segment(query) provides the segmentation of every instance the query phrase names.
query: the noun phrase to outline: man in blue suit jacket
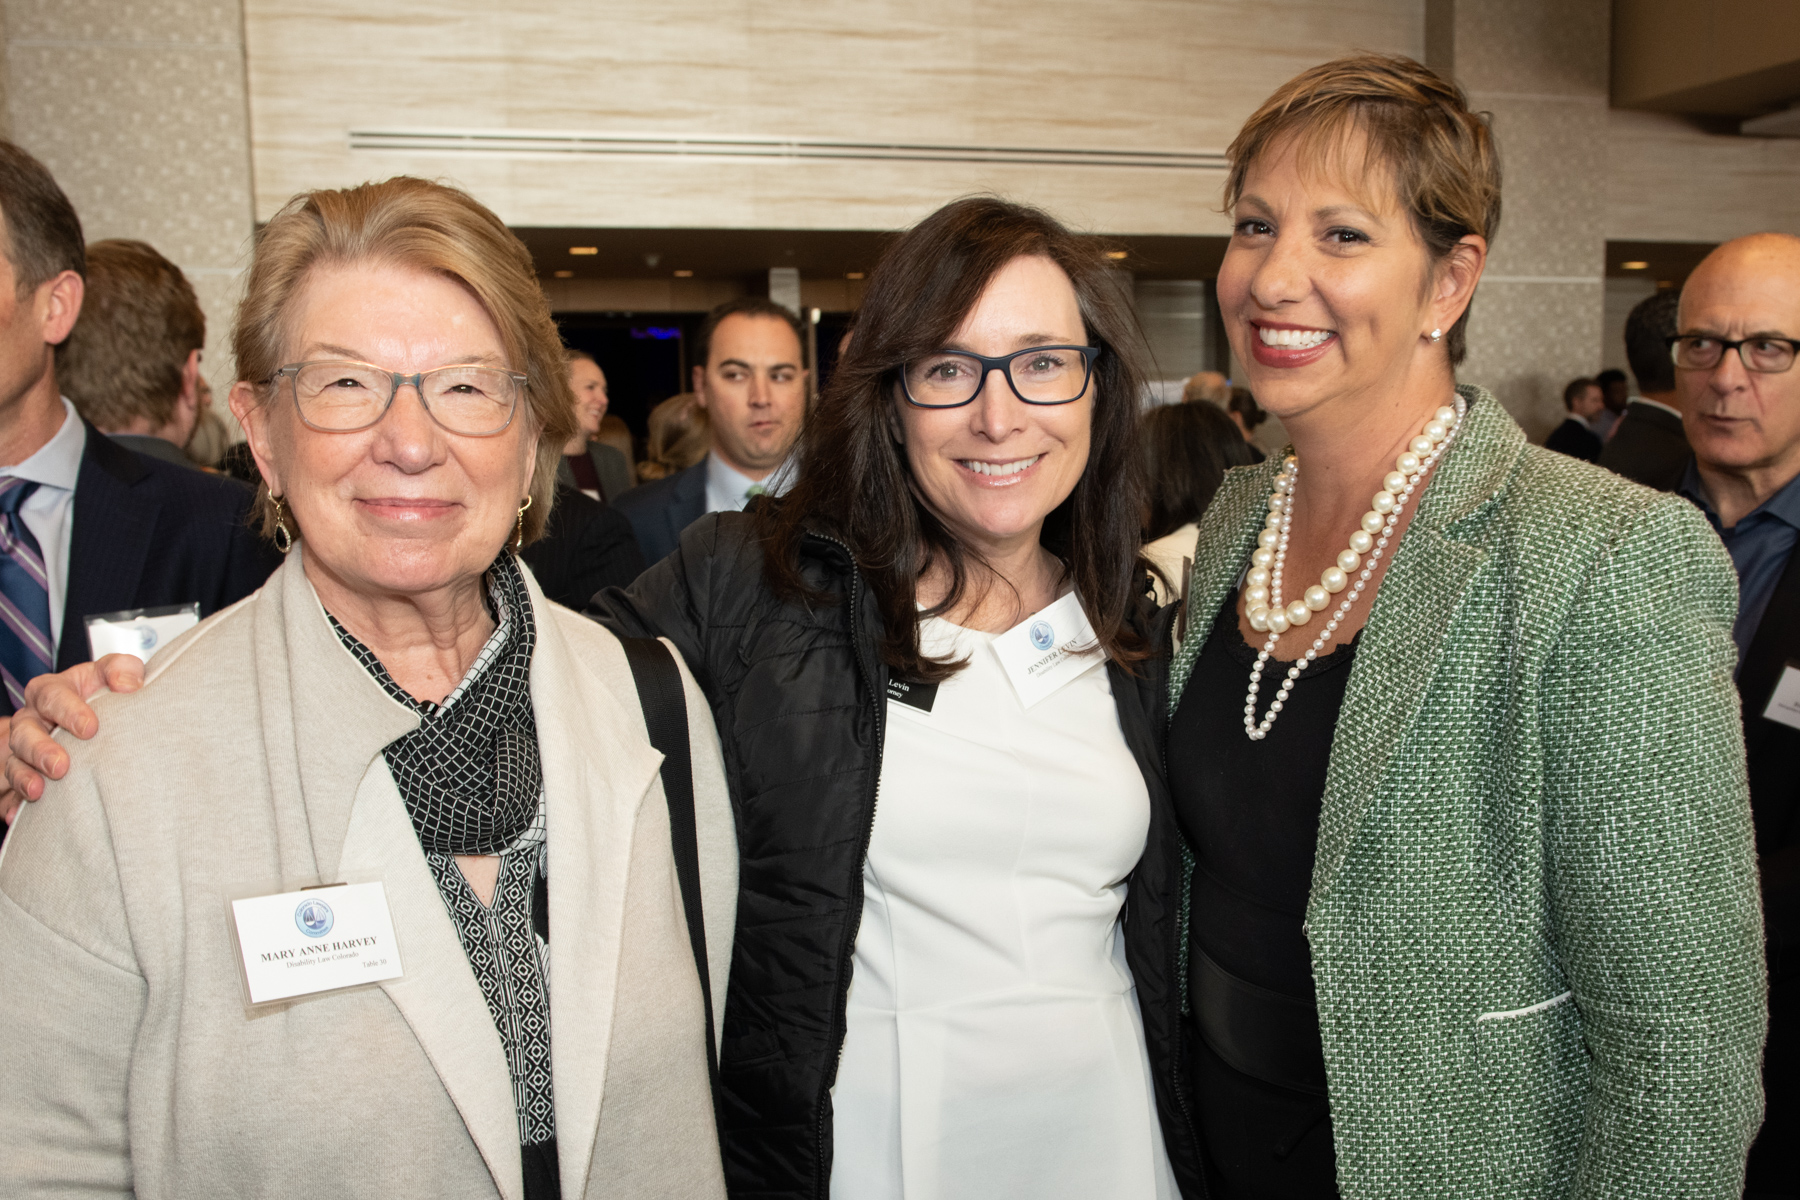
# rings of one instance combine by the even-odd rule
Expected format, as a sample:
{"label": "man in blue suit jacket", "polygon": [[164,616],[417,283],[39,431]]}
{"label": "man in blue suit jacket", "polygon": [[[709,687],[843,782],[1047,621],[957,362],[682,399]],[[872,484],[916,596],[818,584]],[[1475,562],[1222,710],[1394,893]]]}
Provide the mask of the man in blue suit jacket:
{"label": "man in blue suit jacket", "polygon": [[9,142],[0,142],[0,222],[6,234],[0,256],[0,675],[0,715],[11,715],[30,677],[88,660],[87,617],[123,610],[197,603],[204,617],[259,588],[280,557],[249,528],[248,515],[253,493],[241,483],[131,452],[86,423],[59,390],[54,353],[78,321],[84,294],[85,255],[79,219],[44,166]]}
{"label": "man in blue suit jacket", "polygon": [[646,563],[655,563],[675,549],[682,530],[708,512],[741,510],[752,496],[781,491],[782,471],[800,431],[805,409],[807,371],[804,366],[802,329],[794,313],[765,297],[747,296],[725,303],[710,312],[698,338],[692,388],[707,413],[714,443],[706,458],[691,468],[626,491],[614,506],[630,520]]}

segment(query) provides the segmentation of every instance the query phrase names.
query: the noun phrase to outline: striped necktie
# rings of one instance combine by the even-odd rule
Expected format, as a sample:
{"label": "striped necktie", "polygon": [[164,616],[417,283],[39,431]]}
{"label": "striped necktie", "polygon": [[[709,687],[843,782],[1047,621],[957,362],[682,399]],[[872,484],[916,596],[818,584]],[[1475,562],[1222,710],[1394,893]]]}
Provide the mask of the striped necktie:
{"label": "striped necktie", "polygon": [[24,703],[24,686],[29,680],[52,669],[54,658],[50,629],[48,577],[39,545],[18,513],[25,500],[37,490],[37,483],[9,477],[0,480],[0,680],[5,683],[4,715],[9,715]]}

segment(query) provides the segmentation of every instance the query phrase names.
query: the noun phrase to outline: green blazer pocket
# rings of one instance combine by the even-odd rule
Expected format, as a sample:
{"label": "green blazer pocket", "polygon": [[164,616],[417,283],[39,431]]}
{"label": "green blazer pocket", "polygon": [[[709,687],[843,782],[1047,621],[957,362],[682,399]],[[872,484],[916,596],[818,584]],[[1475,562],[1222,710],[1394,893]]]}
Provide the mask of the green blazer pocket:
{"label": "green blazer pocket", "polygon": [[1485,1141],[1492,1196],[1497,1200],[1512,1198],[1543,1200],[1570,1195],[1574,1183],[1591,1062],[1582,1032],[1580,1015],[1571,991],[1523,1009],[1481,1014],[1474,1022],[1477,1064],[1485,1101]]}

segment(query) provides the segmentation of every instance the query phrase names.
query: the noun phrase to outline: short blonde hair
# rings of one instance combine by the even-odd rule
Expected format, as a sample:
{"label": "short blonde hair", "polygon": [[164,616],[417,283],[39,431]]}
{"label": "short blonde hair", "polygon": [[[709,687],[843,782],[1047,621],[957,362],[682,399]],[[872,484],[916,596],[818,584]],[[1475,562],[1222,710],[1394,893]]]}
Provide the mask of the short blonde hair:
{"label": "short blonde hair", "polygon": [[[1501,172],[1497,146],[1485,115],[1471,111],[1461,87],[1410,58],[1369,54],[1340,58],[1309,69],[1282,86],[1249,119],[1226,151],[1230,165],[1224,198],[1228,211],[1240,200],[1250,166],[1273,145],[1292,146],[1300,160],[1345,169],[1354,180],[1376,165],[1388,171],[1398,199],[1434,261],[1443,260],[1462,237],[1475,233],[1493,242],[1501,217]],[[1448,334],[1447,347],[1452,364],[1460,363],[1466,352],[1467,309]],[[1364,138],[1364,161],[1346,164],[1341,157],[1353,134]]]}
{"label": "short blonde hair", "polygon": [[[405,176],[345,189],[312,191],[294,197],[256,235],[253,258],[232,342],[240,378],[256,385],[265,404],[274,396],[274,377],[289,349],[289,309],[313,270],[326,264],[387,263],[440,274],[467,286],[498,329],[510,368],[527,376],[523,408],[538,442],[529,509],[522,520],[525,543],[541,536],[551,509],[561,449],[578,430],[561,340],[538,282],[530,253],[495,214],[460,189]],[[258,494],[263,534],[273,536],[276,516],[266,486]]]}

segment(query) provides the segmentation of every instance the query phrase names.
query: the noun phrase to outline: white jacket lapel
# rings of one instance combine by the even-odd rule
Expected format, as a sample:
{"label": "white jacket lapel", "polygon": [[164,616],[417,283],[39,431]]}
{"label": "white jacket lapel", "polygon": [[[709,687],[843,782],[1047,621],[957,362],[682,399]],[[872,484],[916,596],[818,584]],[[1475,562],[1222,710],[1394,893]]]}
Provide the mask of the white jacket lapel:
{"label": "white jacket lapel", "polygon": [[532,674],[532,691],[546,791],[550,907],[553,1074],[562,1192],[576,1198],[586,1193],[614,1033],[622,928],[631,881],[629,866],[641,807],[652,797],[661,803],[661,791],[653,787],[662,758],[642,740],[626,733],[641,723],[580,659],[547,611],[547,603],[532,580],[532,602],[542,616]]}
{"label": "white jacket lapel", "polygon": [[505,1053],[491,1015],[384,759],[376,758],[357,790],[344,838],[341,875],[347,881],[380,881],[385,885],[405,974],[381,985],[406,1020],[463,1119],[503,1198],[522,1200],[522,1173],[517,1115]]}

